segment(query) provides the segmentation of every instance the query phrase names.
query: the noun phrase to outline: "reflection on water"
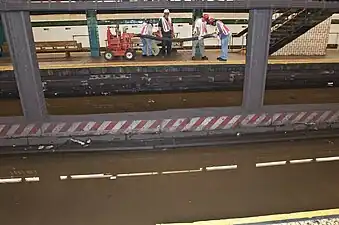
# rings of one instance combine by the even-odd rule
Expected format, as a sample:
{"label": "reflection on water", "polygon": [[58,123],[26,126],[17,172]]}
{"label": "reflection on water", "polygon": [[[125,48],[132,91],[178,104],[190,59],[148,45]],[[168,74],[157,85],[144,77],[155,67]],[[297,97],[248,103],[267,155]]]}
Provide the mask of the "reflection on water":
{"label": "reflection on water", "polygon": [[[49,113],[58,115],[77,114],[91,114],[123,112],[131,112],[154,111],[170,109],[210,107],[218,107],[237,106],[241,105],[242,92],[236,91],[230,91],[228,92],[215,92],[193,93],[157,94],[127,95],[90,97],[62,98],[47,99],[47,105]],[[270,90],[266,91],[265,104],[271,105],[274,104],[306,104],[329,103],[339,103],[339,88],[330,88],[326,89],[307,89],[285,90]],[[21,115],[20,100],[0,100],[0,108],[5,110],[0,110],[0,116],[4,116]]]}

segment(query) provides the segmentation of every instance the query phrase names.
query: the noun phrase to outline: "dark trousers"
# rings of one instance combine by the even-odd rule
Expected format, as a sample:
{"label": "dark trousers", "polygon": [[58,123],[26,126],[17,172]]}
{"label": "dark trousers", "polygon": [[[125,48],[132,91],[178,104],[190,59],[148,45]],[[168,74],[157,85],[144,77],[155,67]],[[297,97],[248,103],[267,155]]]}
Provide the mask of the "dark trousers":
{"label": "dark trousers", "polygon": [[168,40],[163,40],[162,43],[162,54],[165,55],[169,55],[167,56],[171,55],[172,47],[172,40],[171,33],[167,34],[168,33],[163,33],[163,38],[165,38]]}

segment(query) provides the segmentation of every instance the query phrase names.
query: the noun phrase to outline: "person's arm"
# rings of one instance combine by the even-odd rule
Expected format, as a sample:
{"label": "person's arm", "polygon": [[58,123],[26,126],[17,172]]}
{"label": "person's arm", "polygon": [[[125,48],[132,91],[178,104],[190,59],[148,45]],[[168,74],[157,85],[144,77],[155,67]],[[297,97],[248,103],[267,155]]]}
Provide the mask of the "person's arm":
{"label": "person's arm", "polygon": [[220,32],[216,24],[215,31],[215,36],[219,41],[220,39]]}
{"label": "person's arm", "polygon": [[219,34],[219,32],[217,26],[215,26],[214,34],[215,32],[215,34]]}
{"label": "person's arm", "polygon": [[173,19],[170,19],[171,29],[171,35],[173,39],[174,37],[174,26],[172,20]]}
{"label": "person's arm", "polygon": [[231,32],[228,26],[225,25],[226,28],[228,32],[228,36],[229,34],[230,36]]}
{"label": "person's arm", "polygon": [[198,20],[196,20],[194,24],[193,35],[196,36],[197,36],[197,35],[199,31]]}
{"label": "person's arm", "polygon": [[162,20],[160,17],[158,24],[158,26],[159,36],[162,37]]}
{"label": "person's arm", "polygon": [[174,31],[174,27],[172,23],[171,26],[171,33],[173,39],[174,37],[174,33],[175,35]]}
{"label": "person's arm", "polygon": [[201,29],[201,27],[202,29],[204,24],[203,23],[205,22],[199,21],[198,26],[198,31],[199,33],[198,37],[199,35],[199,40],[202,39],[203,35],[203,33]]}

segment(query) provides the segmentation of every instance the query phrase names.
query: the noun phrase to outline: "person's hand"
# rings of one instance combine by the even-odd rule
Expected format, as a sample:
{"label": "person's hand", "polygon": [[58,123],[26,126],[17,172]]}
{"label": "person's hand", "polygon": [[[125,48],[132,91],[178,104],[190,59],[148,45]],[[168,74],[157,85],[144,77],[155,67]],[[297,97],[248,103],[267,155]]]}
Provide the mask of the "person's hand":
{"label": "person's hand", "polygon": [[217,38],[219,36],[217,35],[219,34],[215,33],[214,32],[213,37]]}
{"label": "person's hand", "polygon": [[198,40],[202,40],[203,38],[204,37],[200,36],[199,35]]}

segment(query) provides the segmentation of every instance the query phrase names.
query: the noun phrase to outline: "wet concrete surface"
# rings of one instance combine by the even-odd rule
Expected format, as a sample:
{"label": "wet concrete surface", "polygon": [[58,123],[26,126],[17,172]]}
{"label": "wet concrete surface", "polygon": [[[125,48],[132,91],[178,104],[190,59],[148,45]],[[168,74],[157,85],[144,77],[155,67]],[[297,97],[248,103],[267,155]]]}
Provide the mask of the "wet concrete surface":
{"label": "wet concrete surface", "polygon": [[[339,156],[339,139],[290,142],[275,144],[264,144],[242,145],[224,148],[205,148],[155,152],[113,153],[21,156],[0,157],[0,177],[13,176],[27,176],[29,171],[40,177],[40,181],[35,183],[0,184],[0,212],[2,224],[48,225],[73,224],[91,225],[122,224],[154,224],[158,222],[169,222],[252,216],[320,209],[334,208],[339,206],[339,178],[336,172],[339,168],[339,161],[294,164],[290,164],[257,168],[255,163],[264,162],[334,156]],[[106,179],[60,180],[59,175],[85,174],[87,173],[110,173],[117,176],[114,180]],[[207,166],[225,165],[236,164],[239,168],[219,171],[207,171]],[[149,176],[118,177],[120,173],[152,172],[152,170],[160,174]],[[193,170],[203,168],[200,172],[166,174],[162,172],[177,170]]]}
{"label": "wet concrete surface", "polygon": [[[159,94],[118,95],[117,96],[62,98],[47,99],[47,105],[49,113],[55,115],[99,114],[104,113],[135,112],[164,110],[171,109],[182,109],[208,107],[218,107],[237,106],[241,105],[242,97],[242,92],[236,91],[229,91],[225,92],[211,92],[189,93]],[[339,88],[326,88],[322,89],[299,89],[277,90],[266,90],[265,104],[269,105],[290,104],[304,104],[339,103]],[[0,110],[0,116],[15,116],[22,115],[21,108],[19,100],[0,100],[0,107],[7,110]]]}

